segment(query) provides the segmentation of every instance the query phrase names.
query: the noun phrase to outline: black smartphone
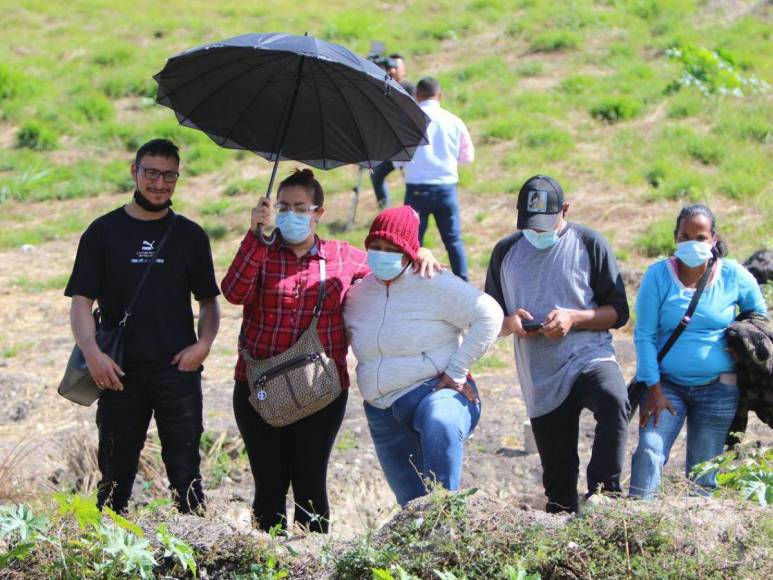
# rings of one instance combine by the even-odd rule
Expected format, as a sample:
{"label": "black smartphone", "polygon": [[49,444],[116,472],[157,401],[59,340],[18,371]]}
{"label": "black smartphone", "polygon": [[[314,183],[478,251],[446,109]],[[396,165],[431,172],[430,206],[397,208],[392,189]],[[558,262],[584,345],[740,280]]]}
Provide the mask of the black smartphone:
{"label": "black smartphone", "polygon": [[539,330],[543,325],[542,323],[535,321],[522,320],[522,328],[527,332],[531,332]]}

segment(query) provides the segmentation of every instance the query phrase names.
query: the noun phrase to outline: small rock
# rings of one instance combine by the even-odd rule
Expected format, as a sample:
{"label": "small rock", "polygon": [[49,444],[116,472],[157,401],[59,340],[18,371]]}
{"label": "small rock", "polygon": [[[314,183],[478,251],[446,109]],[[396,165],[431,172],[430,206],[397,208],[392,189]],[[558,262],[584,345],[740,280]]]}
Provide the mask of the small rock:
{"label": "small rock", "polygon": [[10,420],[14,422],[19,422],[24,420],[28,417],[29,411],[27,405],[23,404],[18,404],[13,410],[10,415]]}
{"label": "small rock", "polygon": [[48,477],[49,481],[55,485],[59,485],[64,479],[66,472],[63,468],[59,468],[54,471],[55,472]]}
{"label": "small rock", "polygon": [[34,245],[28,244],[24,244],[18,249],[23,253],[28,253],[33,251],[36,249]]}

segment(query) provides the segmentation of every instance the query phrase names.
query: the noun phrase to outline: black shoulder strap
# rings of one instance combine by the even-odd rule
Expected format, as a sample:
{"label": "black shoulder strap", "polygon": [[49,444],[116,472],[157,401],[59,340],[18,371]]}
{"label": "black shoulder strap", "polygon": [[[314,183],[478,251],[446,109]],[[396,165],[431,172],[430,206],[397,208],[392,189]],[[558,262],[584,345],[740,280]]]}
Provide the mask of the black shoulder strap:
{"label": "black shoulder strap", "polygon": [[120,327],[124,327],[132,313],[132,309],[137,300],[141,290],[145,283],[152,267],[169,237],[178,217],[176,213],[172,212],[172,217],[171,222],[167,227],[147,266],[146,267],[140,280],[119,324]]}
{"label": "black shoulder strap", "polygon": [[325,295],[326,269],[326,259],[320,256],[319,258],[320,278],[319,290],[316,304],[313,313],[313,317],[318,319],[321,313],[323,303]]}
{"label": "black shoulder strap", "polygon": [[659,363],[663,359],[686,328],[690,321],[697,307],[698,302],[704,290],[716,262],[713,257],[709,262],[705,271],[700,279],[694,294],[683,318],[674,330],[668,340],[658,354],[657,359]]}

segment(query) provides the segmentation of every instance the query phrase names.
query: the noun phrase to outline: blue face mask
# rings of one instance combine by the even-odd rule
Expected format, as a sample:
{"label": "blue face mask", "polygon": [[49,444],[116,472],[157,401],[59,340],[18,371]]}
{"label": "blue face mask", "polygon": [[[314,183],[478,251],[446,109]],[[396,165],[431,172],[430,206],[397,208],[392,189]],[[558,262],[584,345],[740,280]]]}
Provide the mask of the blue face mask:
{"label": "blue face mask", "polygon": [[544,232],[539,232],[529,229],[522,230],[522,231],[528,242],[532,244],[536,248],[542,250],[552,247],[557,243],[559,238],[558,234],[558,230],[552,230]]}
{"label": "blue face mask", "polygon": [[399,253],[374,250],[368,250],[367,255],[367,259],[368,265],[375,276],[384,281],[392,280],[401,274],[404,268],[402,262],[403,254]]}
{"label": "blue face mask", "polygon": [[712,257],[713,245],[707,242],[703,242],[692,240],[678,243],[674,255],[687,266],[693,268],[701,265]]}
{"label": "blue face mask", "polygon": [[310,228],[311,214],[298,214],[292,211],[278,213],[276,217],[276,225],[279,229],[284,240],[292,244],[297,244],[306,240],[310,234]]}

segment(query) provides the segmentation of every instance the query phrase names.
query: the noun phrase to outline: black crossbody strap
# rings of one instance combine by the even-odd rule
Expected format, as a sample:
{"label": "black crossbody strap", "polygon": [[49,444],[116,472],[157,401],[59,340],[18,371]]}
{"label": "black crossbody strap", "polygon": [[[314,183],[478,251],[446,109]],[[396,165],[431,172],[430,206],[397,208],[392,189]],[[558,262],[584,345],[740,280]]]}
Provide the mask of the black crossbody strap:
{"label": "black crossbody strap", "polygon": [[172,217],[171,222],[165,231],[146,267],[140,280],[119,324],[120,327],[124,327],[132,313],[132,309],[138,298],[141,290],[147,279],[151,269],[169,237],[173,229],[178,217],[176,213],[172,212]]}
{"label": "black crossbody strap", "polygon": [[699,281],[696,290],[684,315],[680,322],[674,330],[666,343],[660,351],[657,358],[658,362],[662,361],[663,359],[686,328],[690,321],[697,307],[697,305],[702,294],[716,262],[713,257],[709,262],[705,271]]}
{"label": "black crossbody strap", "polygon": [[321,313],[322,308],[325,295],[326,271],[326,259],[320,256],[319,260],[320,278],[320,282],[317,300],[313,313],[313,317],[318,319]]}

